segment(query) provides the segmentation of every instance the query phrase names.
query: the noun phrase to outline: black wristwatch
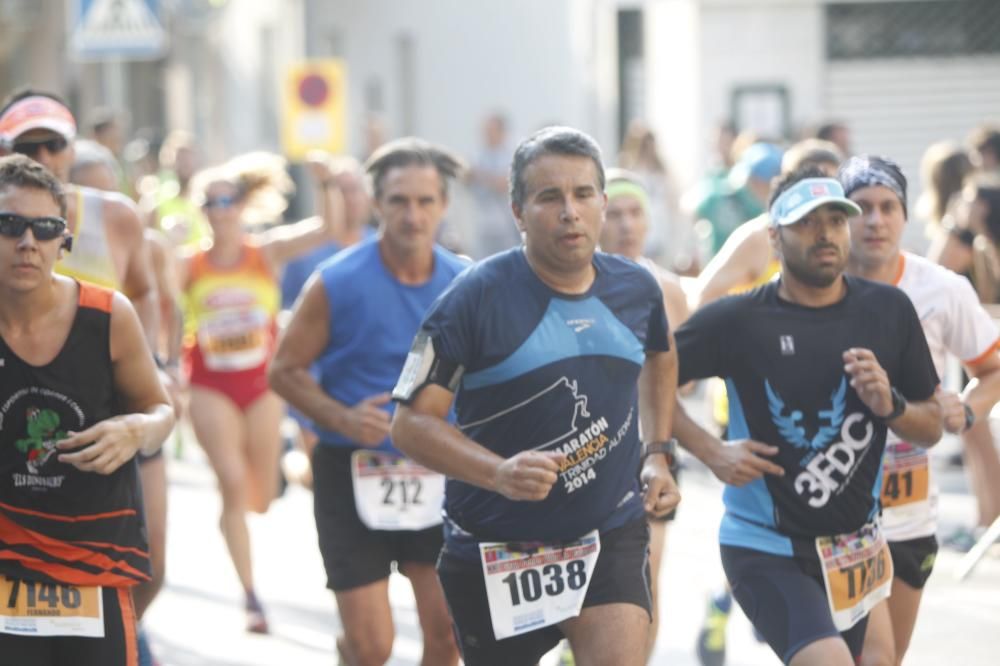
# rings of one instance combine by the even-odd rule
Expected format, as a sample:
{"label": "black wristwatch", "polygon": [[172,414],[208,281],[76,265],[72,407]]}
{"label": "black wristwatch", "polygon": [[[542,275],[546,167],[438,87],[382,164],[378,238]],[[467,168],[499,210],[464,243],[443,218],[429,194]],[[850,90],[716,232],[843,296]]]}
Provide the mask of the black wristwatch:
{"label": "black wristwatch", "polygon": [[880,418],[883,422],[888,422],[897,418],[903,414],[907,406],[907,402],[904,396],[895,387],[891,387],[892,405],[892,409],[890,413]]}
{"label": "black wristwatch", "polygon": [[645,444],[641,457],[643,463],[647,457],[654,454],[661,453],[666,457],[669,470],[673,475],[678,467],[677,454],[677,441],[674,437],[665,441],[649,442]]}
{"label": "black wristwatch", "polygon": [[965,416],[965,422],[963,432],[968,431],[974,424],[976,420],[976,416],[974,411],[968,403],[963,403],[963,405]]}

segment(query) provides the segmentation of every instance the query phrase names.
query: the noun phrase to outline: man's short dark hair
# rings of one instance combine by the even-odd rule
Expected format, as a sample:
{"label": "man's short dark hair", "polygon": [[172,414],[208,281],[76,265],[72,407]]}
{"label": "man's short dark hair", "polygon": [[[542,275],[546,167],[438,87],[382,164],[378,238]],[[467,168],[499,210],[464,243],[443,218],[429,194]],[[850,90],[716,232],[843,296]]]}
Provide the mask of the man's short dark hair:
{"label": "man's short dark hair", "polygon": [[847,129],[846,125],[839,121],[830,121],[820,125],[817,129],[815,138],[827,141],[832,141],[836,133],[839,131]]}
{"label": "man's short dark hair", "polygon": [[997,159],[1000,159],[1000,126],[985,124],[974,129],[970,134],[967,141],[969,146],[978,152],[990,151]]}
{"label": "man's short dark hair", "polygon": [[0,191],[10,187],[30,188],[47,191],[59,207],[61,216],[65,218],[67,213],[65,192],[63,186],[56,177],[43,166],[24,155],[16,154],[0,158]]}
{"label": "man's short dark hair", "polygon": [[369,157],[364,166],[372,181],[373,196],[377,200],[381,198],[385,176],[390,169],[411,166],[431,166],[436,169],[440,177],[443,195],[447,195],[448,181],[464,171],[464,164],[457,156],[446,150],[416,137],[407,137],[391,141],[381,146]]}
{"label": "man's short dark hair", "polygon": [[771,192],[768,204],[768,209],[770,209],[781,194],[800,181],[811,178],[831,178],[814,164],[810,164],[786,174],[780,175],[773,179],[771,185]]}
{"label": "man's short dark hair", "polygon": [[595,166],[598,178],[598,187],[602,193],[605,188],[605,173],[600,149],[595,140],[585,133],[574,128],[559,126],[550,126],[537,131],[519,144],[514,154],[510,171],[510,196],[512,205],[518,208],[522,206],[526,195],[524,179],[524,173],[528,166],[541,157],[552,154],[567,156],[577,156],[591,159]]}

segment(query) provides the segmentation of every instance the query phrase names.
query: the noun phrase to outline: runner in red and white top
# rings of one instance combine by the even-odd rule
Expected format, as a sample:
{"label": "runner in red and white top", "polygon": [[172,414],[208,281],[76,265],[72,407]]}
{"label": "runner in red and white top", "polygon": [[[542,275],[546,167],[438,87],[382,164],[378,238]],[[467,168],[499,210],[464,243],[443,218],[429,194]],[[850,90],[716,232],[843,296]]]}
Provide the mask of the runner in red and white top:
{"label": "runner in red and white top", "polygon": [[[924,258],[901,250],[900,241],[907,218],[905,177],[893,161],[873,156],[859,156],[842,164],[839,175],[847,196],[860,206],[863,214],[851,220],[851,253],[848,272],[866,278],[896,285],[908,295],[917,310],[938,375],[944,377],[948,355],[956,356],[972,379],[959,395],[939,389],[938,398],[947,432],[962,434],[980,420],[984,421],[1000,396],[1000,357],[997,353],[998,331],[989,314],[982,308],[969,280]],[[926,450],[908,445],[890,432],[883,464],[883,479],[881,491],[883,530],[890,544],[895,573],[891,597],[872,610],[861,663],[901,663],[913,632],[923,588],[931,572],[937,550],[936,538],[938,489],[932,478]]]}

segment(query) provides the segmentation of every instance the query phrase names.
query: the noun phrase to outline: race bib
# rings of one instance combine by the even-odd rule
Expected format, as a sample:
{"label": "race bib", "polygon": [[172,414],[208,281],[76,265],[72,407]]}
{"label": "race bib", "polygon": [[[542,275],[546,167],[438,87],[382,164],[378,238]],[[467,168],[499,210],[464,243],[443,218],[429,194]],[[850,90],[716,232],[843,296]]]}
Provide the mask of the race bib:
{"label": "race bib", "polygon": [[445,482],[443,475],[433,472],[402,456],[376,451],[360,449],[352,453],[351,464],[354,495],[359,517],[366,526],[374,530],[421,530],[440,524]]}
{"label": "race bib", "polygon": [[267,361],[271,341],[270,318],[264,310],[238,311],[227,310],[206,315],[199,321],[197,338],[207,368],[211,370],[229,372],[252,369],[261,365]]}
{"label": "race bib", "polygon": [[888,445],[884,462],[881,501],[883,508],[890,509],[929,500],[929,457],[926,450],[903,443]]}
{"label": "race bib", "polygon": [[502,639],[532,631],[579,615],[600,551],[600,538],[596,530],[578,540],[566,544],[554,545],[531,543],[480,543],[480,550],[492,623],[496,639]]}
{"label": "race bib", "polygon": [[9,634],[39,636],[61,636],[104,637],[103,599],[100,587],[85,587],[27,581],[0,576],[0,632]]}
{"label": "race bib", "polygon": [[888,544],[876,523],[871,523],[854,533],[832,537],[821,537],[816,540],[816,547],[823,566],[823,574],[828,600],[835,626],[840,631],[848,630],[867,614],[877,603],[889,596],[893,574],[893,566]]}

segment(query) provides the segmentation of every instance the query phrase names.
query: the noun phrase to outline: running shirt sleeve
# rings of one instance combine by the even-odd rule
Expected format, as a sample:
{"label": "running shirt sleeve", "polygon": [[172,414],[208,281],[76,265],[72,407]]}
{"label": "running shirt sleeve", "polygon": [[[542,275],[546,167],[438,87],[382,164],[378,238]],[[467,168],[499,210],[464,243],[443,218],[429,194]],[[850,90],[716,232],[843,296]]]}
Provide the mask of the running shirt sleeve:
{"label": "running shirt sleeve", "polygon": [[644,348],[646,352],[664,352],[670,350],[669,335],[670,328],[667,318],[662,292],[657,288],[646,332]]}
{"label": "running shirt sleeve", "polygon": [[678,384],[682,385],[692,380],[725,375],[727,346],[722,341],[729,328],[732,308],[739,297],[728,297],[712,303],[697,311],[675,332],[679,369]]}
{"label": "running shirt sleeve", "polygon": [[901,330],[905,336],[901,346],[901,360],[898,377],[890,377],[890,381],[908,400],[921,401],[930,399],[939,383],[938,378],[920,320],[910,299],[903,294],[904,298],[900,299]]}
{"label": "running shirt sleeve", "polygon": [[437,384],[454,393],[473,354],[473,300],[470,293],[474,287],[460,277],[432,304],[415,338],[392,396],[395,401],[408,405],[427,384]]}
{"label": "running shirt sleeve", "polygon": [[947,326],[944,337],[946,348],[966,365],[973,365],[995,351],[998,343],[998,329],[990,315],[983,309],[975,292],[968,280],[958,277],[950,290],[950,297],[948,301],[952,311],[947,319]]}

